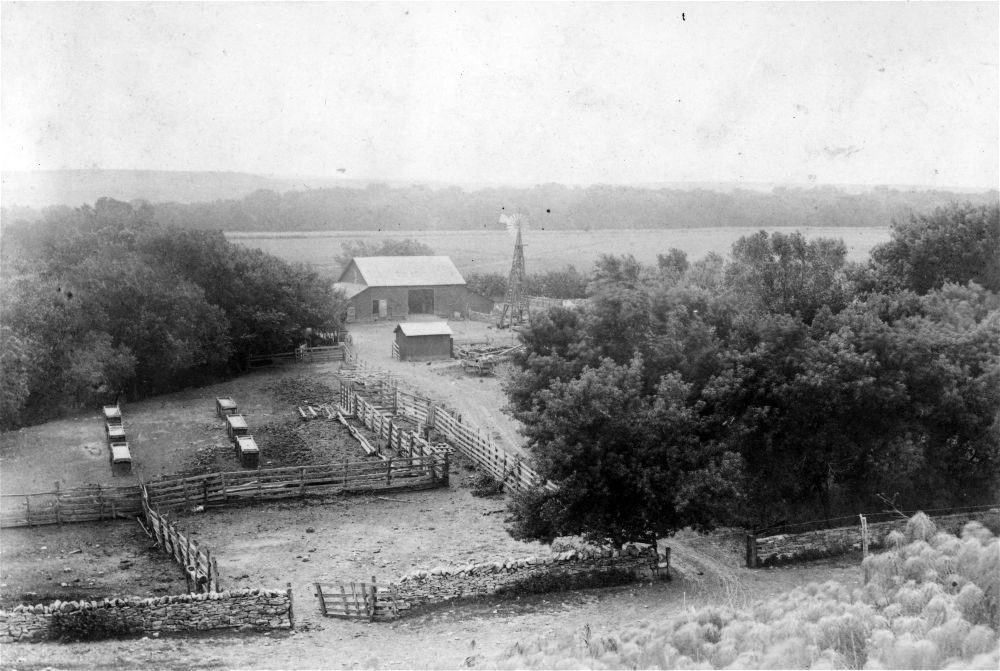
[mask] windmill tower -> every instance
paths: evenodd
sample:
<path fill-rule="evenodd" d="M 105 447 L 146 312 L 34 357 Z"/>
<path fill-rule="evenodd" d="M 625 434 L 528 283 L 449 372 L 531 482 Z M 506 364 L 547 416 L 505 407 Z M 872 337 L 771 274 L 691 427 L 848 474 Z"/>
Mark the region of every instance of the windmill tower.
<path fill-rule="evenodd" d="M 502 214 L 498 221 L 506 226 L 508 231 L 515 235 L 515 242 L 513 260 L 508 280 L 508 285 L 505 300 L 499 320 L 497 324 L 498 328 L 505 328 L 520 324 L 527 320 L 529 313 L 525 282 L 525 269 L 522 236 L 523 229 L 527 227 L 527 216 L 520 213 L 512 215 Z"/>

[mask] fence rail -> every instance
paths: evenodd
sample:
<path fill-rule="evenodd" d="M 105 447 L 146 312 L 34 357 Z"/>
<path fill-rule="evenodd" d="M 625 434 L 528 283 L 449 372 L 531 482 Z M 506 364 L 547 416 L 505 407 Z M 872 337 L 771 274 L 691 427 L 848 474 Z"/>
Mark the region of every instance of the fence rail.
<path fill-rule="evenodd" d="M 304 347 L 288 352 L 250 356 L 249 362 L 251 367 L 258 367 L 291 363 L 320 363 L 345 360 L 345 345 L 335 345 L 333 346 Z"/>
<path fill-rule="evenodd" d="M 22 495 L 0 495 L 0 527 L 16 527 L 97 521 L 120 518 L 130 518 L 142 513 L 139 486 L 113 487 L 95 485 L 86 487 Z"/>
<path fill-rule="evenodd" d="M 150 505 L 168 508 L 223 505 L 240 501 L 262 501 L 301 497 L 307 495 L 394 489 L 422 489 L 436 486 L 446 474 L 446 460 L 438 456 L 431 455 L 404 459 L 389 459 L 381 462 L 359 461 L 216 473 L 177 479 L 150 482 L 146 484 Z"/>
<path fill-rule="evenodd" d="M 371 583 L 340 583 L 336 584 L 314 583 L 315 589 L 321 612 L 324 616 L 351 619 L 367 619 L 371 621 L 389 619 L 394 619 L 398 616 L 397 599 L 392 585 L 380 589 L 373 575 Z"/>
<path fill-rule="evenodd" d="M 170 555 L 184 570 L 189 592 L 220 592 L 218 567 L 209 550 L 200 548 L 198 543 L 191 538 L 190 533 L 184 534 L 179 531 L 176 522 L 171 522 L 168 514 L 159 512 L 150 505 L 147 491 L 143 489 L 141 493 L 142 512 L 148 527 L 147 531 L 156 541 L 161 550 Z"/>
<path fill-rule="evenodd" d="M 518 455 L 512 454 L 500 447 L 478 429 L 464 422 L 460 414 L 416 393 L 400 390 L 398 380 L 389 376 L 381 376 L 371 368 L 373 374 L 363 377 L 356 375 L 357 370 L 364 370 L 363 363 L 355 358 L 354 368 L 338 376 L 341 380 L 341 408 L 345 417 L 354 417 L 373 433 L 378 441 L 386 440 L 391 447 L 395 417 L 402 417 L 417 423 L 417 430 L 410 432 L 419 436 L 426 427 L 432 427 L 452 446 L 510 489 L 521 491 L 542 485 L 552 490 L 556 486 L 545 481 Z M 373 447 L 366 438 L 359 438 L 366 450 L 378 450 L 378 443 Z M 433 452 L 426 440 L 420 439 L 417 443 L 421 450 Z"/>

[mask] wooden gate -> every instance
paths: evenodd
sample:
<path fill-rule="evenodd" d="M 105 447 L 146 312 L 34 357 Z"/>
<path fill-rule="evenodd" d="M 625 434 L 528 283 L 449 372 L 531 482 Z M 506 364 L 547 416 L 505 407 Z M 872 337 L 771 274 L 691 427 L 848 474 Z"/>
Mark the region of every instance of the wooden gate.
<path fill-rule="evenodd" d="M 314 583 L 321 611 L 324 616 L 352 619 L 367 619 L 371 621 L 378 619 L 395 619 L 398 615 L 398 608 L 393 590 L 388 588 L 379 588 L 373 575 L 372 583 L 346 583 L 334 584 Z"/>

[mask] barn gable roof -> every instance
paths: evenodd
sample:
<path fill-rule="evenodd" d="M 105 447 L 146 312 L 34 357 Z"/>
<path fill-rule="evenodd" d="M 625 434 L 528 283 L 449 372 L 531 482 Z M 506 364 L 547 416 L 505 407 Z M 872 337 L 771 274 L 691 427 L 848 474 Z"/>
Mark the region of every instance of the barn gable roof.
<path fill-rule="evenodd" d="M 355 257 L 341 276 L 342 281 L 351 269 L 350 265 L 354 265 L 366 285 L 374 287 L 397 286 L 462 285 L 467 283 L 448 256 L 387 256 L 385 257 Z"/>
<path fill-rule="evenodd" d="M 349 299 L 352 298 L 368 288 L 366 285 L 346 282 L 334 282 L 334 288 L 343 291 L 345 298 Z"/>
<path fill-rule="evenodd" d="M 438 321 L 440 322 L 415 322 L 399 323 L 394 331 L 402 332 L 404 336 L 450 335 L 454 334 L 453 333 L 447 323 Z"/>

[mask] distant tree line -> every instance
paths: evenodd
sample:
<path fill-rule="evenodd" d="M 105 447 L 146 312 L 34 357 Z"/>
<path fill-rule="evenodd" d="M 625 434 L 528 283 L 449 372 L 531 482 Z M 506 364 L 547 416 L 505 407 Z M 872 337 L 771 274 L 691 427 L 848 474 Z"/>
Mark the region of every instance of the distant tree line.
<path fill-rule="evenodd" d="M 715 227 L 885 226 L 890 220 L 907 218 L 911 213 L 931 210 L 952 201 L 957 194 L 943 191 L 907 191 L 878 187 L 860 194 L 832 187 L 800 188 L 775 188 L 769 193 L 739 189 L 727 192 L 704 189 L 650 188 L 599 185 L 579 188 L 550 184 L 526 188 L 487 188 L 469 191 L 456 187 L 434 189 L 424 186 L 394 187 L 378 184 L 362 188 L 326 188 L 284 192 L 260 190 L 241 198 L 194 203 L 160 203 L 155 206 L 160 223 L 205 229 L 231 231 L 340 231 L 475 230 L 503 228 L 497 221 L 502 208 L 518 207 L 530 213 L 533 228 L 549 230 L 631 229 L 667 229 Z M 3 224 L 32 216 L 30 209 L 3 210 Z M 996 190 L 968 196 L 976 205 L 997 203 Z"/>
<path fill-rule="evenodd" d="M 7 227 L 3 233 L 3 266 L 0 323 L 0 422 L 7 428 L 49 417 L 67 408 L 115 401 L 120 394 L 135 398 L 211 381 L 244 369 L 251 354 L 285 351 L 302 341 L 304 328 L 336 329 L 339 300 L 330 283 L 305 266 L 291 264 L 257 250 L 229 243 L 219 231 L 197 231 L 159 222 L 152 206 L 101 199 L 92 207 L 51 211 L 42 223 Z"/>
<path fill-rule="evenodd" d="M 643 266 L 630 257 L 602 256 L 591 274 L 590 301 L 581 309 L 556 308 L 533 318 L 505 385 L 511 414 L 523 423 L 536 468 L 559 489 L 533 491 L 512 500 L 513 532 L 517 537 L 547 540 L 560 535 L 582 533 L 603 541 L 650 540 L 686 526 L 743 525 L 754 527 L 886 508 L 888 500 L 901 509 L 997 502 L 1000 483 L 1000 207 L 965 204 L 949 206 L 894 224 L 890 241 L 876 248 L 867 263 L 847 264 L 843 241 L 764 231 L 737 241 L 728 260 L 714 254 L 692 264 L 676 249 L 660 256 L 656 267 Z"/>

